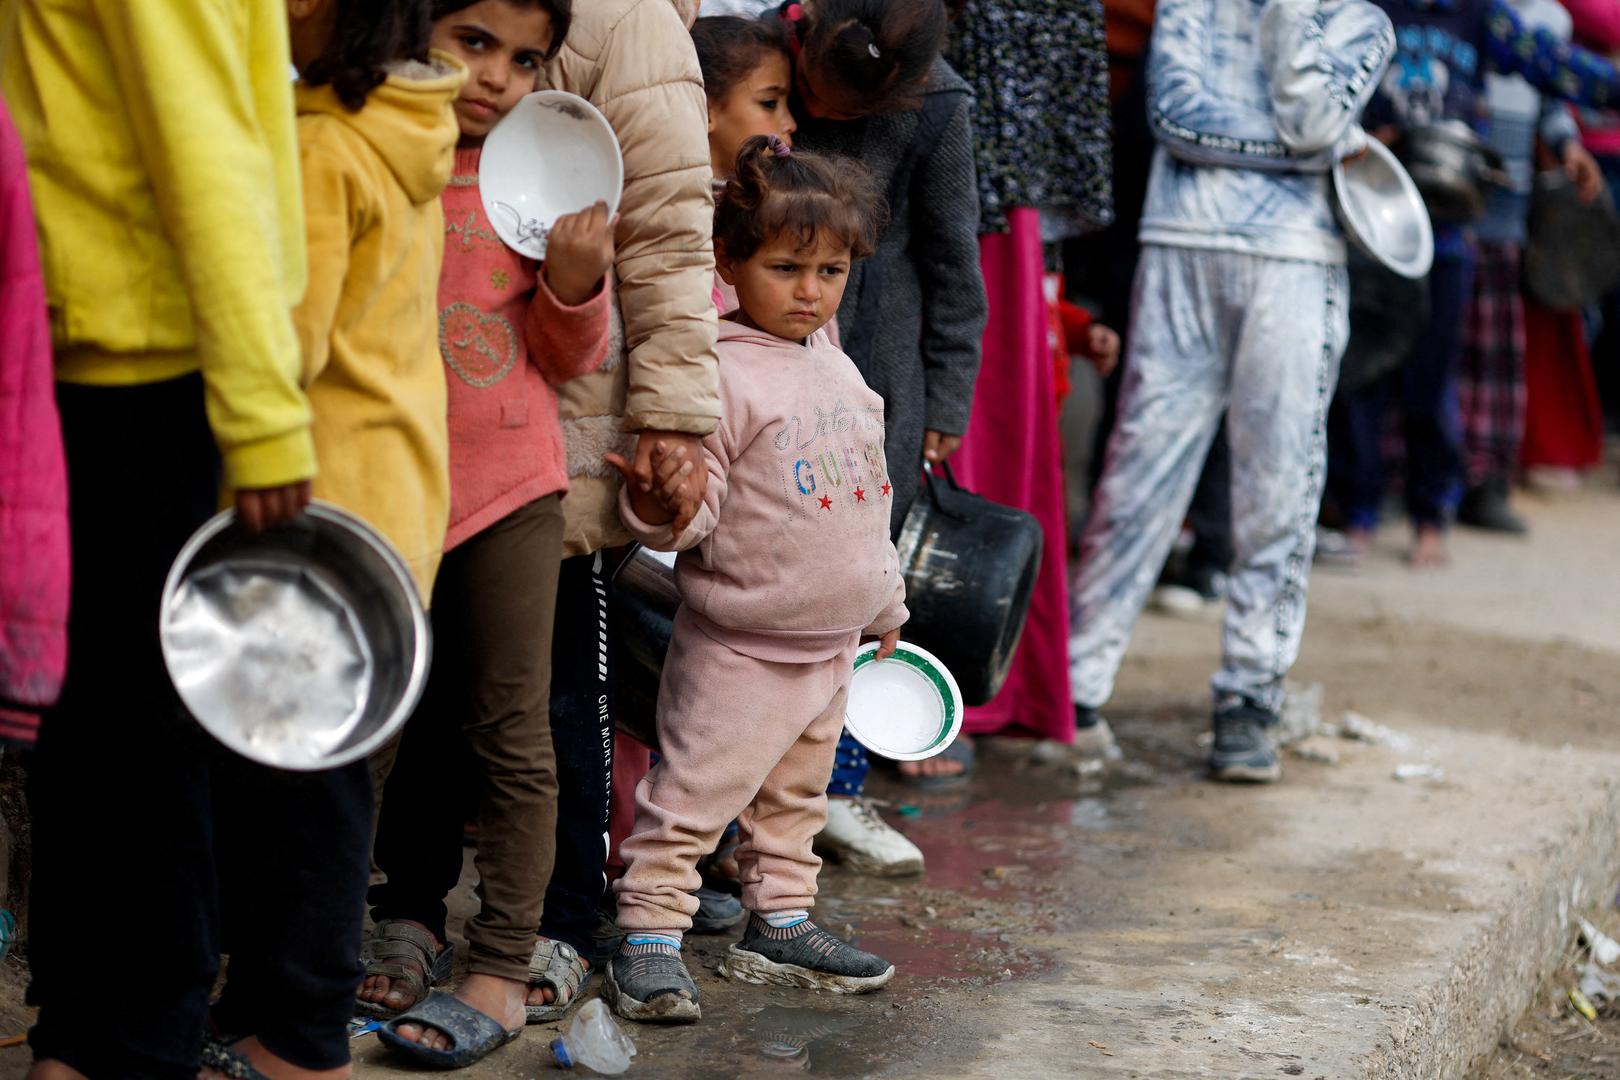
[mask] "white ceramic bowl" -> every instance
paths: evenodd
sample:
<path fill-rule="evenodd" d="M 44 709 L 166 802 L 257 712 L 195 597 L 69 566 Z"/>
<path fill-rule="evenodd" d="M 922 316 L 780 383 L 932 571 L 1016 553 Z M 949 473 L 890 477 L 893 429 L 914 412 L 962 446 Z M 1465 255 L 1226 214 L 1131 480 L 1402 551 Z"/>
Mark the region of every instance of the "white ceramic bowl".
<path fill-rule="evenodd" d="M 902 641 L 891 658 L 881 661 L 873 659 L 880 643 L 870 642 L 858 650 L 846 712 L 846 726 L 852 736 L 873 752 L 894 760 L 918 760 L 941 754 L 959 734 L 963 721 L 963 702 L 956 680 L 942 662 L 927 650 Z"/>
<path fill-rule="evenodd" d="M 611 212 L 617 212 L 623 185 L 623 162 L 616 136 L 606 118 L 584 98 L 558 90 L 544 90 L 525 96 L 487 135 L 480 161 L 479 185 L 484 210 L 503 242 L 522 255 L 539 261 L 545 256 L 547 234 L 559 216 L 584 210 L 600 200 L 606 202 Z"/>
<path fill-rule="evenodd" d="M 1367 138 L 1368 153 L 1355 161 L 1335 163 L 1332 173 L 1339 219 L 1353 243 L 1392 271 L 1410 279 L 1424 278 L 1433 264 L 1434 242 L 1429 212 L 1413 180 L 1394 155 L 1379 139 Z"/>

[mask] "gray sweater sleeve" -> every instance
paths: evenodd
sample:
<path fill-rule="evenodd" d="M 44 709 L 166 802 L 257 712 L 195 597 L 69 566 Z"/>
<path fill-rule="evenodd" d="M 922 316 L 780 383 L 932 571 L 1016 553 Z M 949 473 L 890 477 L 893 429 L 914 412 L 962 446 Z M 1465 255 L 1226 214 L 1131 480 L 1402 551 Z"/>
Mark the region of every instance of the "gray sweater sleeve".
<path fill-rule="evenodd" d="M 928 156 L 917 163 L 911 199 L 913 247 L 922 295 L 921 357 L 926 379 L 925 428 L 960 435 L 967 427 L 987 314 L 987 302 L 979 264 L 978 230 L 979 204 L 969 99 L 965 95 Z"/>

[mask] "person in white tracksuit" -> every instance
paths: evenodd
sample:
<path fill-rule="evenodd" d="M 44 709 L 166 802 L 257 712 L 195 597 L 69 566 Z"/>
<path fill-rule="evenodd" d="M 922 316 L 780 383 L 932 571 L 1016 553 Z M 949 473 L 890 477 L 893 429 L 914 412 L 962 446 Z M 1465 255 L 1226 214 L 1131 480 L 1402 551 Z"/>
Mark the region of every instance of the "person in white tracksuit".
<path fill-rule="evenodd" d="M 1327 413 L 1349 329 L 1345 241 L 1332 213 L 1328 171 L 1336 160 L 1362 152 L 1366 138 L 1357 121 L 1395 51 L 1389 18 L 1366 0 L 1160 0 L 1147 71 L 1150 120 L 1159 143 L 1141 225 L 1142 255 L 1133 298 L 1132 332 L 1116 424 L 1084 537 L 1073 605 L 1070 678 L 1081 741 L 1109 738 L 1097 712 L 1109 697 L 1130 633 L 1180 528 L 1211 440 L 1224 413 L 1230 438 L 1234 551 L 1221 666 L 1213 681 L 1215 738 L 1209 769 L 1218 780 L 1269 781 L 1281 775 L 1269 734 L 1281 704 L 1283 678 L 1297 656 L 1325 464 Z"/>

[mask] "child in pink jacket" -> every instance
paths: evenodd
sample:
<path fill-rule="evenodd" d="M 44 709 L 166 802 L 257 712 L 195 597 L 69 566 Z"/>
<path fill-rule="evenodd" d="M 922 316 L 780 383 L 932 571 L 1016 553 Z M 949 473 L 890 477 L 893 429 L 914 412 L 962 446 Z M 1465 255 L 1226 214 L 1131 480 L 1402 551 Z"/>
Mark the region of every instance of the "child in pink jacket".
<path fill-rule="evenodd" d="M 655 482 L 642 488 L 621 458 L 608 458 L 628 477 L 619 508 L 628 527 L 648 547 L 681 551 L 675 577 L 682 599 L 660 691 L 658 723 L 662 760 L 636 789 L 636 827 L 621 848 L 628 868 L 615 887 L 625 942 L 608 969 L 607 997 L 621 1017 L 685 1023 L 700 1017 L 699 994 L 679 954 L 696 905 L 697 862 L 737 818 L 743 905 L 752 913 L 742 940 L 731 948 L 720 972 L 739 981 L 860 993 L 877 989 L 893 978 L 893 966 L 840 940 L 808 919 L 820 864 L 811 843 L 826 821 L 826 795 L 857 649 L 863 636 L 882 637 L 881 656 L 892 652 L 906 615 L 897 555 L 887 533 L 892 489 L 885 469 L 883 403 L 822 329 L 837 310 L 852 259 L 870 254 L 879 212 L 875 189 L 858 164 L 794 154 L 780 138 L 757 136 L 744 142 L 735 175 L 718 197 L 715 233 L 717 266 L 738 294 L 739 308 L 719 329 L 721 423 L 703 442 L 703 461 L 683 460 L 683 451 L 655 454 Z M 681 502 L 682 480 L 696 468 L 708 469 L 707 493 L 699 506 Z"/>
<path fill-rule="evenodd" d="M 69 550 L 66 467 L 55 397 L 49 326 L 23 149 L 4 104 L 0 101 L 0 418 L 0 558 L 0 739 L 30 745 L 34 740 L 41 710 L 55 704 L 65 671 L 69 582 Z"/>

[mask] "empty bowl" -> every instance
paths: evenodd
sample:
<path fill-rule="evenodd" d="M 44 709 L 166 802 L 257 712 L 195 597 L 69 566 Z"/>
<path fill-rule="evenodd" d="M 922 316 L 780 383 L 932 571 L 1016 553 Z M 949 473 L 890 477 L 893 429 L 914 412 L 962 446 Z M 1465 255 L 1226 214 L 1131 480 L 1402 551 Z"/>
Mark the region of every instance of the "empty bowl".
<path fill-rule="evenodd" d="M 503 242 L 520 254 L 535 260 L 543 259 L 550 230 L 560 216 L 585 210 L 598 201 L 606 202 L 611 214 L 618 208 L 623 182 L 623 163 L 617 138 L 605 117 L 585 99 L 563 91 L 545 90 L 525 96 L 487 135 L 480 160 L 479 183 L 484 211 Z"/>
<path fill-rule="evenodd" d="M 1428 210 L 1413 180 L 1391 151 L 1378 139 L 1367 139 L 1368 152 L 1354 161 L 1341 160 L 1333 166 L 1332 175 L 1339 220 L 1353 243 L 1390 270 L 1412 280 L 1426 276 L 1432 265 L 1435 244 Z"/>
<path fill-rule="evenodd" d="M 959 734 L 963 721 L 963 701 L 955 678 L 940 660 L 923 648 L 902 641 L 888 659 L 876 660 L 879 642 L 869 642 L 856 652 L 855 669 L 846 706 L 846 727 L 852 736 L 871 751 L 893 760 L 920 760 L 942 753 Z"/>
<path fill-rule="evenodd" d="M 266 765 L 293 770 L 319 770 L 348 764 L 378 749 L 403 726 L 420 697 L 429 668 L 430 636 L 426 615 L 406 564 L 387 542 L 360 518 L 329 504 L 314 502 L 294 521 L 254 536 L 243 529 L 232 510 L 213 517 L 190 538 L 172 565 L 161 600 L 160 636 L 165 665 L 181 700 L 202 727 L 234 752 Z"/>

